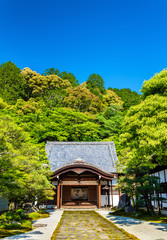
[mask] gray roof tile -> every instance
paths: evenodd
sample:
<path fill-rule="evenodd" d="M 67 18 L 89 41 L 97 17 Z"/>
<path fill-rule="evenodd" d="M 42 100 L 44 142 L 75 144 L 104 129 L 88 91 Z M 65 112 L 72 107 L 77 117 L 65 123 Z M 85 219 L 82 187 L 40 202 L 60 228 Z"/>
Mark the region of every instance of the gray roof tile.
<path fill-rule="evenodd" d="M 106 172 L 116 172 L 115 166 L 115 162 L 117 159 L 116 151 L 115 148 L 115 144 L 112 142 L 50 142 L 48 141 L 46 145 L 46 151 L 48 155 L 49 161 L 51 166 L 51 170 L 54 171 L 59 168 L 66 164 L 72 163 L 77 159 L 79 158 L 86 163 L 89 163 L 94 165 Z"/>

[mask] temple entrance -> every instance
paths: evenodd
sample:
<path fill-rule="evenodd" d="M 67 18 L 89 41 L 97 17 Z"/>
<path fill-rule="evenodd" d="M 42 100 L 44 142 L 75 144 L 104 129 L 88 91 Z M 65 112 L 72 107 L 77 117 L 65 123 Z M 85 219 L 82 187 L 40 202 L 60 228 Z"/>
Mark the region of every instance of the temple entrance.
<path fill-rule="evenodd" d="M 114 175 L 109 173 L 104 172 L 100 169 L 92 165 L 90 165 L 81 161 L 76 161 L 73 163 L 65 166 L 55 171 L 52 176 L 52 183 L 55 184 L 57 192 L 57 208 L 95 208 L 101 208 L 101 186 L 103 181 L 107 182 L 106 183 L 114 177 Z"/>
<path fill-rule="evenodd" d="M 97 208 L 97 186 L 62 186 L 62 207 L 88 207 Z"/>

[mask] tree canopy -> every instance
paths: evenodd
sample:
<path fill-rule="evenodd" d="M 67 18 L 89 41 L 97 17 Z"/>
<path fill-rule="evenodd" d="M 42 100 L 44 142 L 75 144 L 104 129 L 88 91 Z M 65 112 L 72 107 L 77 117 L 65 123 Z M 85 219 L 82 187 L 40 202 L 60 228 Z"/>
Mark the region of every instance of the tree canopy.
<path fill-rule="evenodd" d="M 157 74 L 147 82 L 144 82 L 142 89 L 145 99 L 138 105 L 130 107 L 126 115 L 122 124 L 122 133 L 120 136 L 120 143 L 122 147 L 119 157 L 119 163 L 118 168 L 120 172 L 125 173 L 119 180 L 119 185 L 123 192 L 130 194 L 131 198 L 136 200 L 136 207 L 138 208 L 142 196 L 147 208 L 147 210 L 150 214 L 154 214 L 154 210 L 152 206 L 152 202 L 155 198 L 159 201 L 160 184 L 158 178 L 150 175 L 151 169 L 156 166 L 167 165 L 167 105 L 166 86 L 166 82 L 162 76 L 163 72 Z M 154 195 L 156 191 L 156 198 Z"/>
<path fill-rule="evenodd" d="M 105 93 L 104 81 L 102 77 L 98 74 L 94 74 L 96 73 L 92 74 L 91 74 L 86 82 L 87 87 L 90 91 L 96 95 L 100 95 L 101 92 L 102 94 Z"/>
<path fill-rule="evenodd" d="M 109 90 L 106 90 L 106 92 L 103 96 L 103 101 L 104 105 L 109 106 L 113 105 L 118 106 L 121 108 L 123 104 L 123 102 L 121 98 L 113 91 Z"/>
<path fill-rule="evenodd" d="M 113 88 L 109 87 L 108 90 L 110 90 L 116 93 L 121 99 L 123 103 L 123 107 L 125 110 L 129 109 L 129 107 L 139 104 L 141 101 L 141 95 L 140 95 L 136 92 L 135 91 L 131 91 L 129 88 L 125 88 L 121 89 Z"/>
<path fill-rule="evenodd" d="M 84 87 L 78 86 L 76 87 L 68 90 L 68 95 L 69 96 L 65 97 L 64 102 L 65 106 L 70 107 L 74 109 L 77 109 L 82 112 L 86 112 L 87 111 L 95 114 L 95 113 L 99 112 L 103 109 L 103 105 L 99 97 L 90 92 L 89 89 L 88 89 Z"/>
<path fill-rule="evenodd" d="M 156 153 L 158 163 L 161 165 L 167 163 L 166 156 L 167 158 L 167 137 L 166 139 L 167 133 L 167 97 L 156 95 L 149 96 L 143 101 L 138 105 L 130 108 L 125 117 L 123 123 L 121 138 L 122 144 L 130 151 L 127 151 L 128 157 L 128 163 L 132 163 L 135 164 L 139 161 L 145 164 L 151 163 L 151 156 Z"/>
<path fill-rule="evenodd" d="M 160 73 L 156 73 L 152 78 L 147 81 L 145 80 L 142 87 L 141 91 L 144 95 L 144 97 L 146 97 L 150 95 L 158 94 L 163 96 L 167 96 L 167 69 L 163 69 Z"/>
<path fill-rule="evenodd" d="M 0 97 L 1 97 L 7 102 L 13 104 L 17 101 L 17 99 L 22 97 L 24 94 L 23 84 L 23 79 L 21 75 L 21 70 L 13 63 L 9 61 L 10 62 L 5 63 L 0 65 Z"/>
<path fill-rule="evenodd" d="M 74 88 L 75 87 L 79 85 L 79 83 L 74 74 L 70 72 L 65 71 L 61 72 L 57 69 L 53 68 L 48 68 L 50 69 L 46 69 L 42 75 L 46 76 L 49 75 L 56 75 L 60 77 L 65 80 L 68 80 L 71 84 Z"/>
<path fill-rule="evenodd" d="M 6 196 L 9 202 L 14 202 L 20 204 L 24 202 L 33 202 L 38 198 L 39 201 L 49 198 L 53 196 L 52 186 L 49 182 L 50 169 L 48 164 L 47 167 L 43 167 L 48 163 L 44 149 L 39 145 L 35 145 L 32 143 L 28 133 L 25 132 L 19 127 L 17 125 L 11 117 L 7 115 L 1 115 L 0 118 L 0 176 L 1 196 Z"/>

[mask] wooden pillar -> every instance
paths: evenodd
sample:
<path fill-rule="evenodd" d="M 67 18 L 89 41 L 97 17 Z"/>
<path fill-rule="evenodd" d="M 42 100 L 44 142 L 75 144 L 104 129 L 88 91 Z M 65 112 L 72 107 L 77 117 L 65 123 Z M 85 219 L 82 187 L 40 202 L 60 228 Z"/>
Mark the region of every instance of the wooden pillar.
<path fill-rule="evenodd" d="M 111 198 L 112 202 L 111 206 L 113 207 L 113 191 L 112 180 L 111 182 L 111 187 L 110 185 L 111 191 Z"/>
<path fill-rule="evenodd" d="M 99 180 L 98 191 L 98 208 L 101 208 L 101 187 L 100 182 Z"/>
<path fill-rule="evenodd" d="M 57 191 L 57 209 L 61 208 L 60 207 L 60 186 L 58 182 Z"/>
<path fill-rule="evenodd" d="M 109 186 L 108 193 L 108 208 L 110 205 L 110 188 Z M 109 185 L 109 181 L 107 181 L 107 185 Z"/>
<path fill-rule="evenodd" d="M 63 190 L 63 186 L 61 184 L 60 189 L 60 209 L 62 206 L 62 198 Z"/>

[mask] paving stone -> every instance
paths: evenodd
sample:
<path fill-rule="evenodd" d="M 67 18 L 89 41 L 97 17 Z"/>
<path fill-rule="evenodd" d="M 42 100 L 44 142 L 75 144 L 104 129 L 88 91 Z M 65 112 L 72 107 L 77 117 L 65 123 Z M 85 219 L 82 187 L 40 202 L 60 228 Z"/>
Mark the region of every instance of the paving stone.
<path fill-rule="evenodd" d="M 126 240 L 130 240 L 133 238 L 129 238 L 125 233 L 122 233 L 122 231 L 118 229 L 112 224 L 103 218 L 93 211 L 70 211 L 66 210 L 63 214 L 59 228 L 57 229 L 58 231 L 57 235 L 55 236 L 55 240 L 65 239 L 72 240 L 76 239 L 77 240 L 81 239 L 84 240 L 100 240 L 98 239 L 107 240 L 111 240 L 109 239 L 116 240 L 122 239 Z"/>

